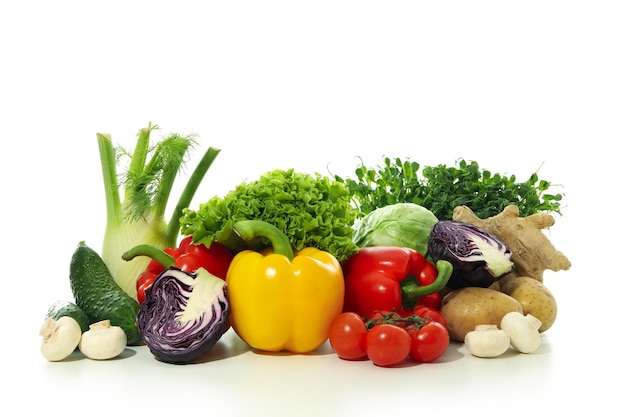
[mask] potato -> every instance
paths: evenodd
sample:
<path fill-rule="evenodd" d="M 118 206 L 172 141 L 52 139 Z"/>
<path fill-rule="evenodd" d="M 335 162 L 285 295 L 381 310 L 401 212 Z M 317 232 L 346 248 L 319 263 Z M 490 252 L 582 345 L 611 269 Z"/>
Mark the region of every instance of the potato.
<path fill-rule="evenodd" d="M 539 332 L 544 332 L 550 328 L 554 323 L 557 315 L 557 304 L 554 296 L 542 282 L 530 277 L 506 277 L 497 282 L 500 291 L 514 298 L 521 304 L 524 314 L 530 314 L 538 319 L 542 322 Z"/>
<path fill-rule="evenodd" d="M 518 301 L 512 297 L 502 292 L 490 288 L 474 287 L 464 287 L 452 291 L 445 296 L 442 302 L 441 311 L 447 322 L 449 334 L 451 339 L 458 342 L 463 342 L 466 334 L 475 329 L 476 326 L 482 324 L 493 324 L 499 326 L 502 318 L 506 314 L 512 311 L 523 312 L 522 307 Z"/>

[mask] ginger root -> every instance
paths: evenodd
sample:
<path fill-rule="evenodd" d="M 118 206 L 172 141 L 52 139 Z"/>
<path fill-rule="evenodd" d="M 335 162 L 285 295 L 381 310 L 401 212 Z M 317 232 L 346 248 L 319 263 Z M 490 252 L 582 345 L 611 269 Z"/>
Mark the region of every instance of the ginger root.
<path fill-rule="evenodd" d="M 478 218 L 468 206 L 456 206 L 453 211 L 453 219 L 475 225 L 484 229 L 504 242 L 512 252 L 511 260 L 515 266 L 515 274 L 519 276 L 529 276 L 543 283 L 543 273 L 547 268 L 553 271 L 568 270 L 571 264 L 567 257 L 556 249 L 542 231 L 555 223 L 554 217 L 547 213 L 539 213 L 524 217 L 519 217 L 519 208 L 515 205 L 508 205 L 500 214 L 484 219 Z"/>

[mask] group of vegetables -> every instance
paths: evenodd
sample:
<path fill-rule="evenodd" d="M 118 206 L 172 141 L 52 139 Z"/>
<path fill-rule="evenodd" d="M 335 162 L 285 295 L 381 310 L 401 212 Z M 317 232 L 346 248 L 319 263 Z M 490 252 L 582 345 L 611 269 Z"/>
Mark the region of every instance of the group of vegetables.
<path fill-rule="evenodd" d="M 551 184 L 533 175 L 526 183 L 478 168 L 478 164 L 460 161 L 457 167 L 424 167 L 421 178 L 418 163 L 384 158 L 385 165 L 374 170 L 359 165 L 356 180 L 302 173 L 292 170 L 272 170 L 254 181 L 244 182 L 223 196 L 214 196 L 194 210 L 188 207 L 197 188 L 220 150 L 209 148 L 193 172 L 168 222 L 163 218 L 173 182 L 196 138 L 171 135 L 152 146 L 149 137 L 155 125 L 140 130 L 133 154 L 113 147 L 110 136 L 97 134 L 104 180 L 107 209 L 107 225 L 101 254 L 81 241 L 70 262 L 70 283 L 74 300 L 53 303 L 40 330 L 43 356 L 52 361 L 60 361 L 78 350 L 91 359 L 107 359 L 118 356 L 126 346 L 145 344 L 159 361 L 178 364 L 192 363 L 212 348 L 229 328 L 255 350 L 307 353 L 328 341 L 338 357 L 348 360 L 368 359 L 378 366 L 392 366 L 406 360 L 431 363 L 445 353 L 451 341 L 464 342 L 473 356 L 495 357 L 512 347 L 525 354 L 537 349 L 541 341 L 539 333 L 549 329 L 556 317 L 556 300 L 543 283 L 543 270 L 568 270 L 570 261 L 550 244 L 541 231 L 555 222 L 549 211 L 559 212 L 561 194 L 546 194 Z M 120 154 L 131 157 L 124 177 L 117 173 Z M 89 348 L 97 333 L 99 352 Z"/>

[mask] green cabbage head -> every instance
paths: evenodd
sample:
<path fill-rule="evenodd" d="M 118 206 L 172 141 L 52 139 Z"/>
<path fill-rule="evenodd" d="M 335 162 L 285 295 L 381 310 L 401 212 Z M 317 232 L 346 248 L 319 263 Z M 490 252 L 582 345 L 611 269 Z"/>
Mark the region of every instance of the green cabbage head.
<path fill-rule="evenodd" d="M 427 256 L 428 241 L 431 230 L 439 220 L 431 211 L 420 205 L 412 203 L 397 203 L 375 209 L 357 222 L 354 226 L 355 232 L 352 238 L 358 247 L 381 246 L 393 246 L 408 247 L 414 249 L 423 255 Z"/>

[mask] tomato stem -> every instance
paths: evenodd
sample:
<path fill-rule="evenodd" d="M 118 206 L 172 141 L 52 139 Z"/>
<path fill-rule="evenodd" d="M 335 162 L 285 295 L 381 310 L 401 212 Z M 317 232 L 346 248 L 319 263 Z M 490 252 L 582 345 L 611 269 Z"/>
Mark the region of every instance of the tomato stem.
<path fill-rule="evenodd" d="M 390 324 L 406 328 L 420 328 L 430 320 L 421 317 L 415 314 L 403 317 L 398 313 L 394 311 L 390 312 L 379 312 L 380 316 L 369 319 L 365 323 L 367 329 L 369 330 L 377 325 L 384 324 Z"/>

